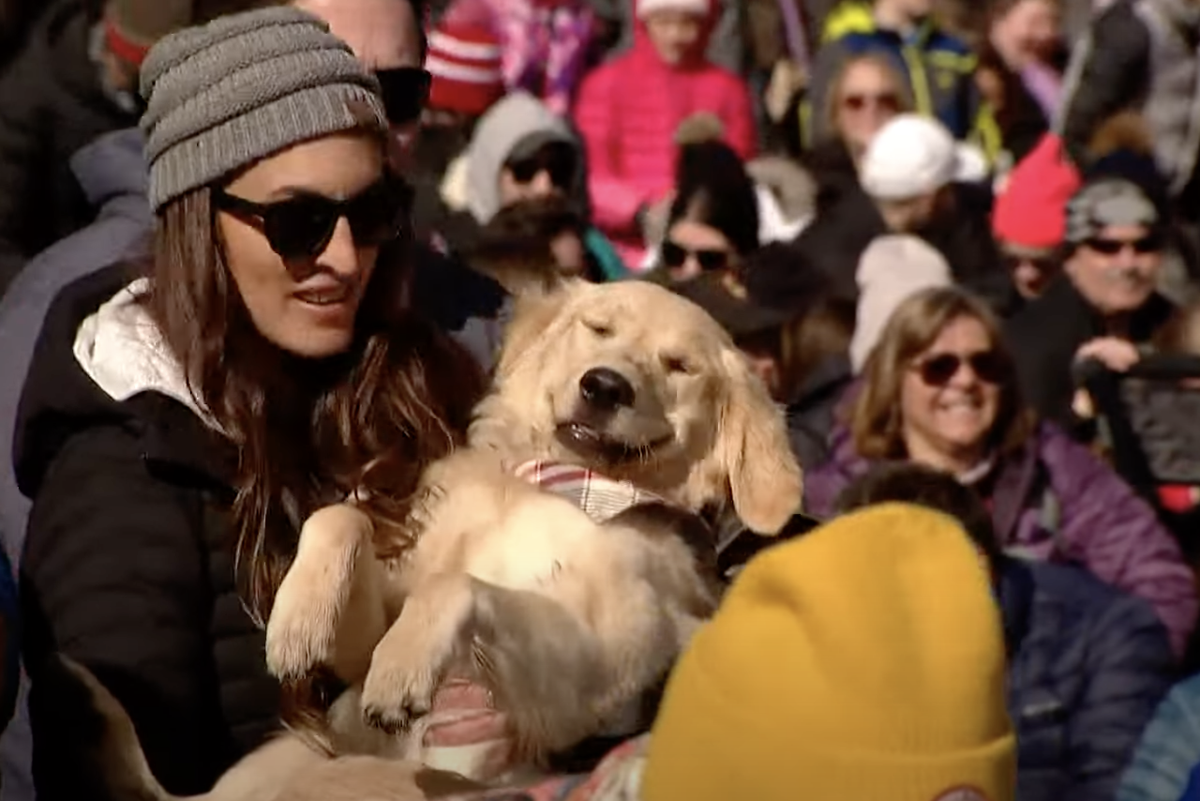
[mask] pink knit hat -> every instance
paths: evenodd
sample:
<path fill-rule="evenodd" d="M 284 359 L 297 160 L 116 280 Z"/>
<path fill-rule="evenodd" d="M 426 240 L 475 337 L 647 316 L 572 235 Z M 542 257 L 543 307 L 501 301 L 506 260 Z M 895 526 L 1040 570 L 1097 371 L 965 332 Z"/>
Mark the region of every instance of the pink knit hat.
<path fill-rule="evenodd" d="M 503 95 L 505 90 L 501 72 L 501 46 L 496 36 L 485 27 L 444 25 L 433 31 L 429 38 L 429 48 L 425 66 L 431 75 L 430 95 L 428 103 L 430 108 L 460 112 L 473 116 L 480 116 Z"/>
<path fill-rule="evenodd" d="M 1005 190 L 996 200 L 992 220 L 993 233 L 998 241 L 1025 248 L 1042 250 L 1056 247 L 1062 243 L 1065 235 L 1066 205 L 1082 184 L 1080 176 L 1064 151 L 1061 140 L 1053 134 L 1047 134 L 1035 148 L 1011 171 Z"/>

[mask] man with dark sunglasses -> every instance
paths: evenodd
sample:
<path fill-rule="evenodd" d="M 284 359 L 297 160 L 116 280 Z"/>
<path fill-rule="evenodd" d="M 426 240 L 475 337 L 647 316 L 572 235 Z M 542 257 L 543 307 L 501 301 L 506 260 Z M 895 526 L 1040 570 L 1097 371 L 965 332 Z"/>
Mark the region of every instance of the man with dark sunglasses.
<path fill-rule="evenodd" d="M 1147 346 L 1172 313 L 1173 305 L 1157 291 L 1170 230 L 1165 191 L 1156 183 L 1153 165 L 1140 157 L 1124 156 L 1107 166 L 1102 165 L 1088 177 L 1067 205 L 1063 273 L 1042 295 L 1013 317 L 1008 326 L 1009 340 L 1015 355 L 1023 392 L 1040 415 L 1070 427 L 1083 440 L 1093 436 L 1092 427 L 1076 413 L 1072 365 L 1086 359 L 1097 359 L 1113 370 L 1124 371 L 1139 359 L 1140 349 Z"/>

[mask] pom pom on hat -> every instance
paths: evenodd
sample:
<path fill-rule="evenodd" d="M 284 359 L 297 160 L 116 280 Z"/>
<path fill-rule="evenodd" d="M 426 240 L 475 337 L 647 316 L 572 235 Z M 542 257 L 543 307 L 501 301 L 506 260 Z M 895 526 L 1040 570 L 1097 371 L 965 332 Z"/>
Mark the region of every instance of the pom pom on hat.
<path fill-rule="evenodd" d="M 649 15 L 661 11 L 674 11 L 693 14 L 699 16 L 707 16 L 713 11 L 709 0 L 637 0 L 637 15 L 639 19 L 644 19 Z"/>

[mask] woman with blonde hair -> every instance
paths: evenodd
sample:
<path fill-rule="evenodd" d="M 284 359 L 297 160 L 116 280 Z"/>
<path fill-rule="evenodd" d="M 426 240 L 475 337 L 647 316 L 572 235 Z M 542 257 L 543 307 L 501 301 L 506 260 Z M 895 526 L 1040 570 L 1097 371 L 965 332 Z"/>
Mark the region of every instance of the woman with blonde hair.
<path fill-rule="evenodd" d="M 1177 545 L 1148 506 L 1115 473 L 1051 424 L 1036 422 L 1019 394 L 1011 355 L 1005 348 L 995 316 L 983 302 L 958 288 L 933 288 L 916 293 L 896 308 L 865 365 L 860 386 L 831 437 L 831 460 L 805 477 L 809 511 L 818 516 L 832 514 L 839 492 L 877 463 L 898 460 L 914 461 L 951 474 L 976 490 L 989 506 L 1001 545 L 1030 558 L 1079 563 L 1101 579 L 1152 604 L 1169 631 L 1177 654 L 1181 654 L 1195 622 L 1197 600 L 1192 578 Z"/>

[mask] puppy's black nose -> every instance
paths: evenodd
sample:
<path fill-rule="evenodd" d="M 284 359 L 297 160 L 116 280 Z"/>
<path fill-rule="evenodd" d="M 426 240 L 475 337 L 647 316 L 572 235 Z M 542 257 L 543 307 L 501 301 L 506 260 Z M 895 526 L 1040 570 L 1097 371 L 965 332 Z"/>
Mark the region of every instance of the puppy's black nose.
<path fill-rule="evenodd" d="M 580 393 L 584 401 L 595 408 L 610 411 L 623 406 L 632 406 L 636 394 L 631 383 L 619 373 L 609 368 L 595 368 L 586 372 L 580 380 Z"/>

